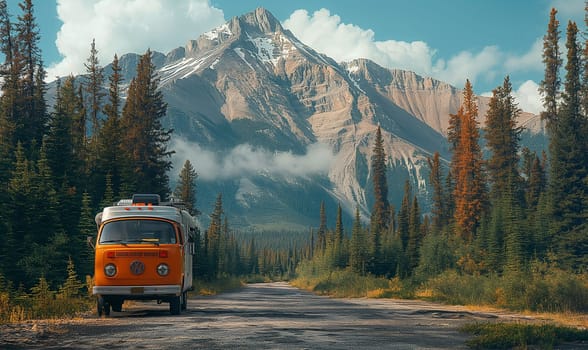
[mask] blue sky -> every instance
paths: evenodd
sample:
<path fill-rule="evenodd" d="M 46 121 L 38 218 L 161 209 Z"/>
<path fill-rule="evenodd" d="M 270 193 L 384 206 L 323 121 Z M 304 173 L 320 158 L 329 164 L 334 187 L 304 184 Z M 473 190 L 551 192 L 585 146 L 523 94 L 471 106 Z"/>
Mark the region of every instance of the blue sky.
<path fill-rule="evenodd" d="M 501 83 L 506 75 L 510 75 L 519 103 L 523 109 L 538 113 L 541 102 L 536 89 L 544 74 L 541 60 L 542 38 L 545 33 L 551 7 L 558 8 L 562 34 L 569 20 L 574 20 L 584 29 L 584 0 L 500 0 L 484 1 L 462 0 L 408 0 L 402 1 L 360 0 L 284 1 L 254 0 L 36 0 L 35 11 L 41 32 L 41 46 L 49 79 L 83 71 L 83 64 L 88 56 L 91 40 L 95 38 L 101 64 L 109 64 L 115 52 L 119 55 L 130 52 L 142 53 L 148 48 L 166 53 L 233 17 L 252 11 L 257 7 L 265 7 L 303 42 L 339 61 L 362 57 L 367 57 L 388 68 L 401 68 L 448 82 L 462 88 L 466 78 L 471 80 L 477 94 L 486 94 Z M 9 10 L 14 17 L 19 14 L 18 0 L 8 0 Z"/>

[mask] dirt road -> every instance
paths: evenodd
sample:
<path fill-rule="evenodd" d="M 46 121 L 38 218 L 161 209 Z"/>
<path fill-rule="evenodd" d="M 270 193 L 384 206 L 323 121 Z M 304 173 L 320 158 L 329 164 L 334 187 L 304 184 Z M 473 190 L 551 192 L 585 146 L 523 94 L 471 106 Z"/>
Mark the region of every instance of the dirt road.
<path fill-rule="evenodd" d="M 188 309 L 179 316 L 170 316 L 168 304 L 158 305 L 154 302 L 133 304 L 119 313 L 113 311 L 110 317 L 101 319 L 92 314 L 80 319 L 55 322 L 38 322 L 0 327 L 0 349 L 36 348 L 51 349 L 239 349 L 451 349 L 464 348 L 467 335 L 459 333 L 458 329 L 463 323 L 511 316 L 469 312 L 462 308 L 415 301 L 376 299 L 334 299 L 318 296 L 291 287 L 284 283 L 250 284 L 240 291 L 215 296 L 191 298 L 188 304 Z"/>

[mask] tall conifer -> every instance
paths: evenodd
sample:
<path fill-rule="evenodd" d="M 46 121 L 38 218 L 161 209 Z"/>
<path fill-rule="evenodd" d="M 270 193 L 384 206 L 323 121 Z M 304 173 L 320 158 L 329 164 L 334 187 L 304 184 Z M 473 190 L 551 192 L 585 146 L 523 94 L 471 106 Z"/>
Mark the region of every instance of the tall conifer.
<path fill-rule="evenodd" d="M 125 184 L 128 189 L 138 192 L 157 193 L 163 198 L 167 198 L 169 191 L 169 181 L 167 171 L 171 169 L 172 164 L 169 159 L 174 152 L 167 149 L 171 136 L 172 130 L 167 130 L 162 127 L 161 120 L 166 114 L 167 105 L 164 101 L 162 92 L 158 90 L 159 80 L 155 67 L 152 62 L 151 51 L 149 50 L 140 58 L 137 68 L 137 76 L 130 82 L 127 99 L 122 111 L 121 126 L 123 138 L 121 146 L 121 152 L 125 168 L 123 174 Z"/>
<path fill-rule="evenodd" d="M 512 95 L 512 87 L 508 75 L 504 80 L 503 85 L 494 89 L 492 98 L 490 99 L 488 111 L 486 117 L 486 126 L 484 135 L 491 154 L 487 164 L 487 168 L 491 185 L 491 193 L 495 200 L 506 192 L 511 194 L 515 194 L 515 199 L 522 194 L 520 185 L 521 179 L 518 171 L 519 161 L 518 153 L 520 140 L 521 128 L 517 126 L 517 119 L 520 111 Z M 509 186 L 515 186 L 511 189 Z"/>
<path fill-rule="evenodd" d="M 585 206 L 588 198 L 588 161 L 586 155 L 588 151 L 588 141 L 585 134 L 587 119 L 581 113 L 581 53 L 578 46 L 577 37 L 578 30 L 575 22 L 569 22 L 567 29 L 567 37 L 566 46 L 567 50 L 566 75 L 561 105 L 559 109 L 556 123 L 550 130 L 550 189 L 553 200 L 553 230 L 557 244 L 559 258 L 569 266 L 577 268 L 585 264 L 587 260 L 584 256 L 583 250 L 588 244 L 588 239 L 583 231 L 588 231 L 585 223 L 588 216 L 588 210 Z"/>
<path fill-rule="evenodd" d="M 369 254 L 368 249 L 365 232 L 362 226 L 359 210 L 359 207 L 356 207 L 355 217 L 353 223 L 351 240 L 350 244 L 349 265 L 352 270 L 357 273 L 364 274 L 367 272 L 368 255 Z"/>
<path fill-rule="evenodd" d="M 90 102 L 90 106 L 89 110 L 90 114 L 90 120 L 92 128 L 91 131 L 91 144 L 96 145 L 100 127 L 99 120 L 99 115 L 101 111 L 101 102 L 104 95 L 102 91 L 102 86 L 104 78 L 103 73 L 103 68 L 100 66 L 97 54 L 98 54 L 95 44 L 95 39 L 93 39 L 91 45 L 90 55 L 84 65 L 87 73 L 86 79 L 85 90 L 88 96 Z"/>
<path fill-rule="evenodd" d="M 541 114 L 542 119 L 546 120 L 549 129 L 557 117 L 557 101 L 561 82 L 559 76 L 559 71 L 562 64 L 562 60 L 560 56 L 559 47 L 560 32 L 559 31 L 559 22 L 556 18 L 557 10 L 553 7 L 550 13 L 550 18 L 546 35 L 544 36 L 543 51 L 543 62 L 545 65 L 545 72 L 544 79 L 541 83 L 539 89 L 543 96 L 543 104 L 545 111 Z"/>
<path fill-rule="evenodd" d="M 454 195 L 455 203 L 455 221 L 457 226 L 458 234 L 468 242 L 473 239 L 487 205 L 486 183 L 483 171 L 483 162 L 481 150 L 479 144 L 479 134 L 477 118 L 478 110 L 472 87 L 468 79 L 463 94 L 463 102 L 456 116 L 459 121 L 459 135 L 455 141 L 457 146 L 453 146 L 452 171 L 455 183 Z"/>
<path fill-rule="evenodd" d="M 183 167 L 180 172 L 179 176 L 179 180 L 176 188 L 174 193 L 176 197 L 180 200 L 185 203 L 188 210 L 192 215 L 196 215 L 199 213 L 196 207 L 196 180 L 198 176 L 190 161 L 186 160 Z"/>
<path fill-rule="evenodd" d="M 380 267 L 382 262 L 382 236 L 387 229 L 390 222 L 389 213 L 388 188 L 386 170 L 386 156 L 384 148 L 384 142 L 380 126 L 378 126 L 371 160 L 371 171 L 373 187 L 374 203 L 371 215 L 370 230 L 370 246 L 371 266 L 372 272 L 378 275 L 384 273 Z"/>
<path fill-rule="evenodd" d="M 109 78 L 109 92 L 108 99 L 104 107 L 103 112 L 106 116 L 104 123 L 99 132 L 97 155 L 96 180 L 95 188 L 99 197 L 105 191 L 104 187 L 100 185 L 108 175 L 110 178 L 111 190 L 114 197 L 118 197 L 121 189 L 121 143 L 124 136 L 120 131 L 120 117 L 122 101 L 121 96 L 121 86 L 122 82 L 121 69 L 117 55 L 115 55 L 111 65 L 112 73 Z M 132 193 L 125 193 L 126 196 Z"/>
<path fill-rule="evenodd" d="M 432 191 L 431 205 L 432 217 L 432 232 L 438 234 L 447 223 L 447 212 L 444 191 L 444 185 L 442 175 L 440 156 L 439 152 L 435 152 L 433 158 L 428 158 L 428 163 L 431 170 L 429 179 L 433 188 Z"/>
<path fill-rule="evenodd" d="M 15 131 L 17 140 L 21 141 L 25 150 L 30 152 L 33 145 L 40 146 L 48 117 L 44 97 L 46 87 L 44 81 L 44 69 L 42 65 L 41 54 L 39 46 L 40 37 L 39 30 L 34 13 L 34 9 L 32 0 L 24 0 L 19 6 L 22 13 L 19 17 L 16 25 L 17 31 L 17 41 L 12 58 L 14 60 L 22 60 L 22 68 L 19 85 L 22 89 L 22 109 L 20 109 L 15 123 Z"/>

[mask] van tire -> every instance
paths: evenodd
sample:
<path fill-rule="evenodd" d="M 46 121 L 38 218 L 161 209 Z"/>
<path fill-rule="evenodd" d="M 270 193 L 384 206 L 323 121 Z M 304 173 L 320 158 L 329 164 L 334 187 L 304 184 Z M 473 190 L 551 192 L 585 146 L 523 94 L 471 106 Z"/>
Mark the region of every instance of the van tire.
<path fill-rule="evenodd" d="M 186 310 L 187 308 L 187 302 L 188 296 L 187 291 L 186 291 L 182 293 L 182 299 L 181 306 L 181 310 Z"/>
<path fill-rule="evenodd" d="M 102 315 L 109 316 L 110 314 L 110 307 L 111 309 L 110 303 L 106 301 L 103 297 L 102 298 L 101 296 L 97 298 L 97 311 L 98 317 L 102 317 Z"/>
<path fill-rule="evenodd" d="M 113 301 L 111 304 L 112 311 L 117 312 L 122 312 L 122 308 L 123 302 L 122 300 L 115 300 L 117 301 Z"/>
<path fill-rule="evenodd" d="M 170 299 L 170 313 L 173 315 L 179 315 L 181 312 L 181 306 L 182 300 L 181 296 L 175 296 Z"/>

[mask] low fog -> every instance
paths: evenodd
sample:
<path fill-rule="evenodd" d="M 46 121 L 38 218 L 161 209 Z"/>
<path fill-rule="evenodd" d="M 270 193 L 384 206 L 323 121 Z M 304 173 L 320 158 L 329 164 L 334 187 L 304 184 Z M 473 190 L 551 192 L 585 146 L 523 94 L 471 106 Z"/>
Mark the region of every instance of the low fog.
<path fill-rule="evenodd" d="M 304 155 L 299 155 L 288 152 L 273 152 L 266 149 L 244 144 L 239 145 L 227 152 L 222 153 L 201 147 L 198 143 L 192 143 L 180 138 L 175 138 L 169 148 L 176 151 L 172 158 L 173 166 L 171 175 L 172 180 L 176 179 L 186 160 L 190 160 L 198 175 L 198 180 L 205 181 L 235 179 L 260 174 L 271 176 L 292 177 L 304 177 L 314 175 L 327 174 L 331 166 L 335 156 L 328 145 L 317 143 L 309 145 Z"/>

